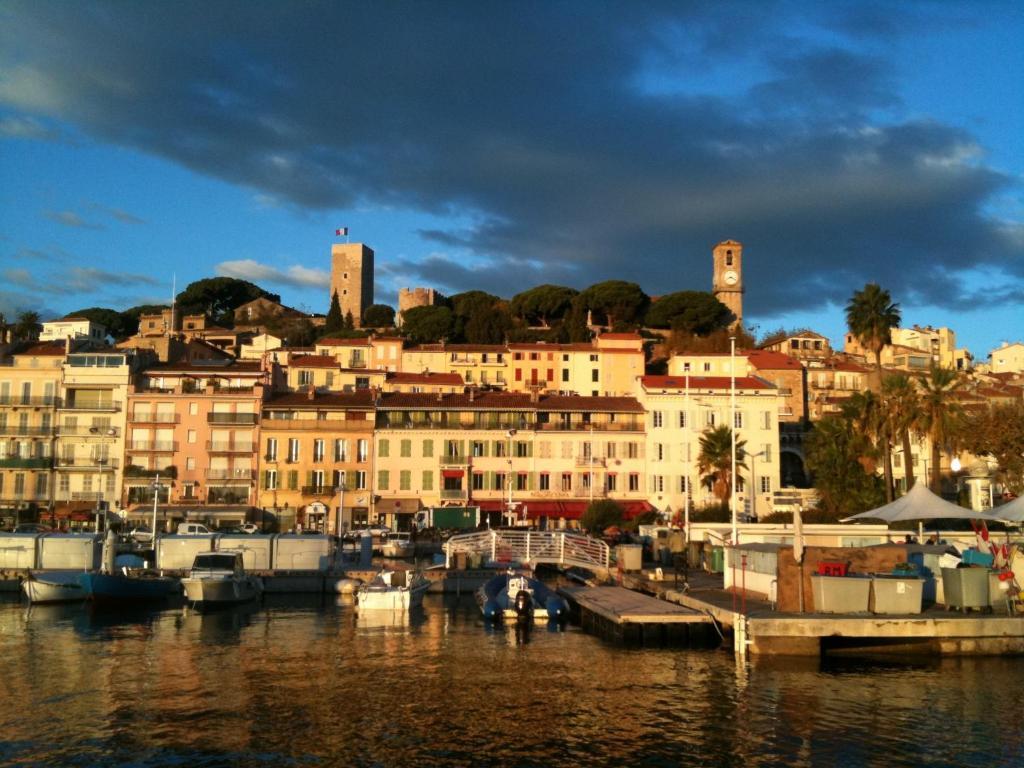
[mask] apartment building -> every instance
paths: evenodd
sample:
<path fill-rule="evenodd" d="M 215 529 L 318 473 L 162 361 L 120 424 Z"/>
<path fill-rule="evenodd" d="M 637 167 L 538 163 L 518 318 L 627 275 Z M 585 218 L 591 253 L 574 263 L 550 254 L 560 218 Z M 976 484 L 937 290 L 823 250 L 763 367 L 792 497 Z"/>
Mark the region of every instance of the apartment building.
<path fill-rule="evenodd" d="M 221 522 L 244 520 L 247 506 L 254 503 L 260 411 L 271 373 L 259 362 L 200 361 L 195 363 L 153 364 L 140 373 L 129 391 L 124 449 L 125 473 L 122 502 L 132 515 L 145 517 L 145 510 L 152 504 L 154 491 L 162 504 L 181 505 L 182 510 Z M 154 479 L 159 475 L 160 485 L 154 489 Z"/>
<path fill-rule="evenodd" d="M 11 524 L 22 515 L 31 516 L 52 510 L 53 470 L 53 448 L 62 369 L 66 350 L 64 341 L 57 343 L 40 343 L 6 359 L 0 365 L 0 518 Z"/>
<path fill-rule="evenodd" d="M 649 500 L 658 509 L 671 515 L 680 515 L 683 511 L 717 503 L 712 490 L 699 476 L 700 436 L 710 428 L 731 423 L 733 382 L 729 376 L 644 376 L 640 381 L 637 398 L 647 414 L 645 428 Z M 735 428 L 738 441 L 745 441 L 746 469 L 739 470 L 737 481 L 737 508 L 753 519 L 771 512 L 772 492 L 778 489 L 780 476 L 779 435 L 779 409 L 783 399 L 774 385 L 758 377 L 740 376 L 735 379 Z"/>
<path fill-rule="evenodd" d="M 324 393 L 312 391 L 278 394 L 266 401 L 262 409 L 260 457 L 261 467 L 259 487 L 255 502 L 261 508 L 273 511 L 283 531 L 300 525 L 305 529 L 335 534 L 364 526 L 376 520 L 372 513 L 374 505 L 371 493 L 372 452 L 374 432 L 374 392 L 361 390 L 353 393 Z"/>
<path fill-rule="evenodd" d="M 377 404 L 374 490 L 380 519 L 391 525 L 404 528 L 420 505 L 477 505 L 496 522 L 528 521 L 551 527 L 573 526 L 593 499 L 611 498 L 622 503 L 630 516 L 649 509 L 644 481 L 644 428 L 642 408 L 635 399 L 488 392 L 456 394 L 384 393 Z"/>
<path fill-rule="evenodd" d="M 813 422 L 829 414 L 841 413 L 843 403 L 856 393 L 868 390 L 869 380 L 869 369 L 861 364 L 837 357 L 824 362 L 811 364 L 807 370 L 808 398 L 808 416 Z"/>

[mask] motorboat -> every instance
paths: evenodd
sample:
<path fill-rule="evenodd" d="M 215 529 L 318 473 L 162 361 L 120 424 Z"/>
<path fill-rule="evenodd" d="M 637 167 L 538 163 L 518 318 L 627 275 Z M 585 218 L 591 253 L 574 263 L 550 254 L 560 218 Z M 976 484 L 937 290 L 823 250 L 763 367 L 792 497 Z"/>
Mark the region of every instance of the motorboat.
<path fill-rule="evenodd" d="M 203 552 L 196 555 L 188 577 L 181 580 L 187 601 L 194 605 L 208 607 L 241 603 L 256 599 L 262 595 L 263 587 L 261 579 L 246 573 L 241 550 L 220 550 L 222 551 Z"/>
<path fill-rule="evenodd" d="M 562 621 L 568 618 L 568 606 L 565 600 L 539 580 L 528 575 L 511 570 L 495 576 L 483 584 L 476 592 L 476 598 L 485 619 L 492 621 L 511 619 L 518 621 L 526 621 L 537 619 Z"/>
<path fill-rule="evenodd" d="M 409 532 L 393 532 L 385 535 L 381 544 L 381 553 L 383 557 L 397 559 L 411 558 L 415 556 L 415 542 L 413 541 Z"/>
<path fill-rule="evenodd" d="M 177 583 L 175 579 L 149 571 L 124 567 L 119 572 L 103 573 L 92 572 L 80 574 L 80 582 L 86 594 L 86 598 L 93 600 L 96 604 L 113 606 L 129 603 L 156 602 L 167 599 L 176 589 Z"/>
<path fill-rule="evenodd" d="M 86 599 L 86 593 L 80 581 L 83 572 L 78 570 L 40 571 L 30 571 L 21 584 L 21 589 L 30 603 L 49 603 L 81 601 Z"/>
<path fill-rule="evenodd" d="M 356 593 L 358 611 L 374 610 L 407 611 L 422 604 L 423 596 L 430 586 L 430 582 L 420 573 L 411 571 L 383 569 L 370 581 L 360 586 Z"/>

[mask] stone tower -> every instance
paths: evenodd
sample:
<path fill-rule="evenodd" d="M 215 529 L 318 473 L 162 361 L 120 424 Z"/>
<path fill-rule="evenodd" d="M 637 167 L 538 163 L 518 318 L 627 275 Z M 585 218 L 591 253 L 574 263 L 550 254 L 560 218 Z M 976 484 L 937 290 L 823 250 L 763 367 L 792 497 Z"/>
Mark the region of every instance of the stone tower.
<path fill-rule="evenodd" d="M 438 296 L 434 288 L 416 287 L 411 289 L 407 288 L 400 288 L 398 298 L 398 306 L 397 325 L 401 326 L 402 322 L 402 316 L 406 311 L 415 307 L 430 306 L 435 306 L 438 302 Z"/>
<path fill-rule="evenodd" d="M 328 304 L 336 291 L 343 316 L 351 311 L 356 327 L 361 327 L 363 313 L 373 302 L 374 278 L 374 250 L 361 243 L 332 244 L 331 259 L 331 280 Z"/>
<path fill-rule="evenodd" d="M 735 319 L 731 327 L 738 327 L 742 325 L 742 300 L 744 292 L 742 270 L 742 244 L 732 240 L 726 240 L 715 246 L 713 250 L 713 295 L 732 311 Z"/>

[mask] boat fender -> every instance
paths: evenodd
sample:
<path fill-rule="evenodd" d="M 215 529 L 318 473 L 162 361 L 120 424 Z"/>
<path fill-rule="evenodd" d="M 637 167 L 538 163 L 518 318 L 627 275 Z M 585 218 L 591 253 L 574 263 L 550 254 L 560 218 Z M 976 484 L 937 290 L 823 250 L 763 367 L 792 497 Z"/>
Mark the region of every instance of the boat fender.
<path fill-rule="evenodd" d="M 562 598 L 555 596 L 550 596 L 546 603 L 546 608 L 547 614 L 550 619 L 560 619 L 565 618 L 568 614 L 568 607 L 566 603 Z"/>
<path fill-rule="evenodd" d="M 501 610 L 497 601 L 493 599 L 488 599 L 484 605 L 483 610 L 484 618 L 487 620 L 498 620 L 501 616 Z"/>
<path fill-rule="evenodd" d="M 520 590 L 516 595 L 514 602 L 514 608 L 518 619 L 523 620 L 531 617 L 533 609 L 533 601 L 530 593 L 525 590 Z"/>

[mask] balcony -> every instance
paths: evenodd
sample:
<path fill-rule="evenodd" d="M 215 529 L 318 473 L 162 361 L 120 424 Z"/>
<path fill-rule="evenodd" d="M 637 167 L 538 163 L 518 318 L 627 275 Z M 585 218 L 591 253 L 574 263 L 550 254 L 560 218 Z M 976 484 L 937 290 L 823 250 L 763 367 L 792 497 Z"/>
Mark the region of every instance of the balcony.
<path fill-rule="evenodd" d="M 367 360 L 360 358 L 350 358 L 347 367 L 351 369 L 365 369 L 367 366 Z"/>
<path fill-rule="evenodd" d="M 275 431 L 297 431 L 334 432 L 371 432 L 373 428 L 373 422 L 364 420 L 292 419 L 264 419 L 261 426 L 264 433 Z"/>
<path fill-rule="evenodd" d="M 443 500 L 454 500 L 463 501 L 468 498 L 468 492 L 464 489 L 442 489 L 440 492 L 440 498 Z"/>
<path fill-rule="evenodd" d="M 135 424 L 176 424 L 180 423 L 180 415 L 176 413 L 158 412 L 145 412 L 137 411 L 129 415 L 128 422 Z"/>
<path fill-rule="evenodd" d="M 334 491 L 331 486 L 321 485 L 312 485 L 310 486 L 302 486 L 300 490 L 302 496 L 334 496 Z"/>
<path fill-rule="evenodd" d="M 52 437 L 54 433 L 53 427 L 42 427 L 36 426 L 30 427 L 7 424 L 0 426 L 0 435 L 5 436 L 44 437 Z"/>
<path fill-rule="evenodd" d="M 441 466 L 467 466 L 469 463 L 469 456 L 442 456 L 438 458 Z"/>
<path fill-rule="evenodd" d="M 242 481 L 247 482 L 252 480 L 255 476 L 255 471 L 250 469 L 231 469 L 209 468 L 205 470 L 205 477 L 209 480 L 232 481 Z"/>
<path fill-rule="evenodd" d="M 472 366 L 476 364 L 475 360 L 469 357 L 452 356 L 449 362 L 452 365 L 465 365 Z"/>
<path fill-rule="evenodd" d="M 96 502 L 104 500 L 104 493 L 99 491 L 84 491 L 80 492 L 72 492 L 69 498 L 73 501 L 87 501 Z"/>
<path fill-rule="evenodd" d="M 222 442 L 207 441 L 206 446 L 207 451 L 211 453 L 229 453 L 250 454 L 254 452 L 256 448 L 255 444 L 250 442 L 246 443 Z"/>
<path fill-rule="evenodd" d="M 0 396 L 0 406 L 6 406 L 17 407 L 21 406 L 40 407 L 59 407 L 61 399 L 54 396 L 28 396 L 10 395 L 8 396 Z"/>
<path fill-rule="evenodd" d="M 834 385 L 833 382 L 817 382 L 811 381 L 811 387 L 815 389 L 824 389 L 826 390 L 833 389 Z"/>
<path fill-rule="evenodd" d="M 212 412 L 207 414 L 207 422 L 211 424 L 225 424 L 253 426 L 257 424 L 257 415 L 254 413 L 224 413 Z"/>
<path fill-rule="evenodd" d="M 76 457 L 58 456 L 55 461 L 55 467 L 59 469 L 71 470 L 114 471 L 120 467 L 120 458 L 93 457 Z"/>
<path fill-rule="evenodd" d="M 592 456 L 594 457 L 576 457 L 576 467 L 606 467 L 606 459 L 603 457 Z"/>
<path fill-rule="evenodd" d="M 126 478 L 155 478 L 157 475 L 164 479 L 177 477 L 177 466 L 171 465 L 157 469 L 149 469 L 133 464 L 129 464 L 125 467 L 124 474 Z"/>
<path fill-rule="evenodd" d="M 779 395 L 785 397 L 791 396 L 793 393 L 793 389 L 786 387 L 781 387 L 777 390 Z"/>
<path fill-rule="evenodd" d="M 243 491 L 236 488 L 209 487 L 207 494 L 207 504 L 241 504 L 248 503 L 249 499 L 249 492 L 247 488 Z"/>
<path fill-rule="evenodd" d="M 53 465 L 53 457 L 6 457 L 0 459 L 0 469 L 12 468 L 17 469 L 50 469 Z"/>
<path fill-rule="evenodd" d="M 89 401 L 81 402 L 69 400 L 59 407 L 63 410 L 74 411 L 116 412 L 119 412 L 122 408 L 122 403 L 118 401 Z"/>
<path fill-rule="evenodd" d="M 178 450 L 179 444 L 173 441 L 167 442 L 142 441 L 133 443 L 126 449 L 130 452 L 172 453 Z"/>

